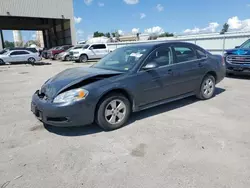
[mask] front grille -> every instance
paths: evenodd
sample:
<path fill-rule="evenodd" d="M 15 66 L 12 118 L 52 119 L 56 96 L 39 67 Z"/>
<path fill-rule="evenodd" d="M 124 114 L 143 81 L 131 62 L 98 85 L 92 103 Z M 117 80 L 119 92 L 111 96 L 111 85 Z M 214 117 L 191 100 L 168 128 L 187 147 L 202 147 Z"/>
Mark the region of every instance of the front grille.
<path fill-rule="evenodd" d="M 240 56 L 234 55 L 230 55 L 226 57 L 226 61 L 229 63 L 238 64 L 250 64 L 250 58 L 249 54 L 248 56 Z"/>

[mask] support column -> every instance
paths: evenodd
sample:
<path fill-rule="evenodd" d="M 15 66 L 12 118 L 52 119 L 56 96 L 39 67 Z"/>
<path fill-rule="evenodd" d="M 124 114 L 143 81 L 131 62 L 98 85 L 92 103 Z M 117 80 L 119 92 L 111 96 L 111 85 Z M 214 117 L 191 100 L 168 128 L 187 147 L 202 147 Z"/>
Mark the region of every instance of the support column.
<path fill-rule="evenodd" d="M 1 51 L 4 47 L 4 43 L 3 34 L 2 30 L 0 30 L 0 49 Z"/>
<path fill-rule="evenodd" d="M 64 25 L 64 21 L 62 18 L 61 23 L 61 29 L 63 40 L 63 45 L 66 45 L 65 30 Z"/>
<path fill-rule="evenodd" d="M 55 39 L 55 45 L 58 46 L 58 39 L 56 27 L 56 22 L 53 18 L 53 28 Z"/>

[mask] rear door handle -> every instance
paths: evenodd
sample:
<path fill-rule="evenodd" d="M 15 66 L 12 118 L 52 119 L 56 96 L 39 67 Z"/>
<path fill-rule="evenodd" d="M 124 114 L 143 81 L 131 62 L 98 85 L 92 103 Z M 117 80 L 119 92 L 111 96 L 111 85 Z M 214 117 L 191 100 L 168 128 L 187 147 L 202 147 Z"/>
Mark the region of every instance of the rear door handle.
<path fill-rule="evenodd" d="M 203 67 L 203 65 L 200 61 L 198 64 L 199 67 Z"/>
<path fill-rule="evenodd" d="M 173 75 L 173 73 L 172 69 L 170 69 L 166 72 L 169 72 L 167 74 Z"/>

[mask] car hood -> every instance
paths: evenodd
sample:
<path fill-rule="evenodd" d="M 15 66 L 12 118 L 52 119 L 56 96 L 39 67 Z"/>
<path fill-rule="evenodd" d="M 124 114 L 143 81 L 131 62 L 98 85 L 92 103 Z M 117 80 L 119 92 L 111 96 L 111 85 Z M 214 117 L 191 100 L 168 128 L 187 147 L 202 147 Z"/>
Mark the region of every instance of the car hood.
<path fill-rule="evenodd" d="M 3 59 L 8 58 L 10 56 L 0 54 L 0 58 Z"/>
<path fill-rule="evenodd" d="M 68 52 L 64 51 L 66 52 L 62 52 L 58 55 L 63 56 L 68 55 L 70 53 Z"/>
<path fill-rule="evenodd" d="M 250 55 L 250 49 L 238 48 L 236 49 L 225 50 L 227 51 L 225 52 L 229 55 Z"/>
<path fill-rule="evenodd" d="M 116 71 L 101 69 L 89 67 L 90 68 L 85 68 L 79 67 L 81 68 L 74 68 L 68 69 L 58 74 L 47 81 L 42 87 L 40 93 L 41 93 L 45 94 L 48 98 L 52 99 L 56 96 L 62 92 L 75 88 L 82 87 L 85 85 L 114 76 L 121 74 L 123 73 L 121 72 Z"/>

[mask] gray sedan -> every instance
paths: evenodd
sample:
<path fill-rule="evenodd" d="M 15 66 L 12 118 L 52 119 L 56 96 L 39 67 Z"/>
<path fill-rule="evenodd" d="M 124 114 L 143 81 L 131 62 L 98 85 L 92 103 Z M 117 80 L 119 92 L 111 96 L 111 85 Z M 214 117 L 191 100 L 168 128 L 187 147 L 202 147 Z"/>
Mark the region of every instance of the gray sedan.
<path fill-rule="evenodd" d="M 36 91 L 32 98 L 31 109 L 37 118 L 46 124 L 56 126 L 83 126 L 95 122 L 105 130 L 113 130 L 122 127 L 128 120 L 131 113 L 194 95 L 203 100 L 209 99 L 214 96 L 215 90 L 215 85 L 221 81 L 225 75 L 225 64 L 222 56 L 217 55 L 213 55 L 201 48 L 193 44 L 178 42 L 165 42 L 161 43 L 152 43 L 133 45 L 117 49 L 89 68 L 76 68 L 68 69 L 51 78 L 45 82 L 41 89 Z"/>

